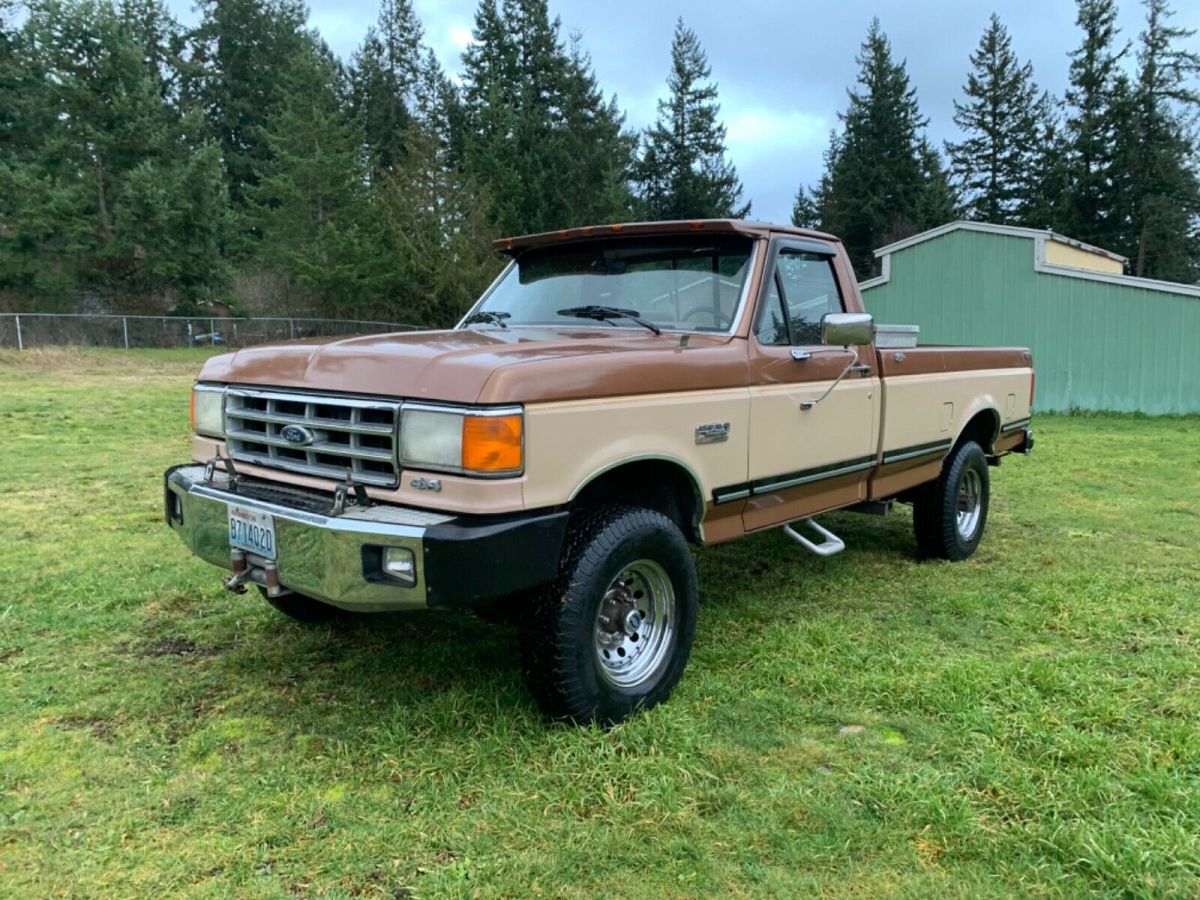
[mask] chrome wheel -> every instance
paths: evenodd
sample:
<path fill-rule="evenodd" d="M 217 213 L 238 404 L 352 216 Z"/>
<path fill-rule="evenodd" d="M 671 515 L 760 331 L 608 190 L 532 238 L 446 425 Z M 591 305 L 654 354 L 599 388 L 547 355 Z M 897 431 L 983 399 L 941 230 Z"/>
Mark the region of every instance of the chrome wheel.
<path fill-rule="evenodd" d="M 675 636 L 675 592 L 671 581 L 664 568 L 654 560 L 642 559 L 628 565 L 609 583 L 596 617 L 594 646 L 600 674 L 611 685 L 624 689 L 636 688 L 654 676 L 669 653 Z"/>
<path fill-rule="evenodd" d="M 980 521 L 982 508 L 982 478 L 977 470 L 969 468 L 964 471 L 958 487 L 956 525 L 959 536 L 965 540 L 973 538 Z"/>

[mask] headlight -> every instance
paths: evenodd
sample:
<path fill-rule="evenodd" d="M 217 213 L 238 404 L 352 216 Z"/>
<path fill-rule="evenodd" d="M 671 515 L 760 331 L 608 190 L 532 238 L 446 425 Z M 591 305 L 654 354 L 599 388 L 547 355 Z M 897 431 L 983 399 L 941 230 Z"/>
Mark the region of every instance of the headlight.
<path fill-rule="evenodd" d="M 457 413 L 404 408 L 401 415 L 400 444 L 401 461 L 403 466 L 455 469 L 461 468 L 463 414 Z"/>
<path fill-rule="evenodd" d="M 523 468 L 523 417 L 520 411 L 509 410 L 481 413 L 405 406 L 401 414 L 400 451 L 402 466 L 497 476 L 519 475 Z"/>
<path fill-rule="evenodd" d="M 190 418 L 192 430 L 198 434 L 213 437 L 224 437 L 224 389 L 215 387 L 202 385 L 198 385 L 192 390 L 191 399 Z"/>

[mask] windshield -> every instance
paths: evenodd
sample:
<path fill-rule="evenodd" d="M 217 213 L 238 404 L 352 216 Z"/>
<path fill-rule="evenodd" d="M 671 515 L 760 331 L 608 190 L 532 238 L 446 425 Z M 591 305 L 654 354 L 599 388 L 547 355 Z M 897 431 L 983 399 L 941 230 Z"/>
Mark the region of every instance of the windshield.
<path fill-rule="evenodd" d="M 661 329 L 726 332 L 736 319 L 743 286 L 749 270 L 752 245 L 751 238 L 699 236 L 692 238 L 674 236 L 665 238 L 612 239 L 534 249 L 521 254 L 468 319 L 492 326 L 604 323 L 605 327 L 639 328 L 639 324 L 627 316 L 633 315 Z"/>

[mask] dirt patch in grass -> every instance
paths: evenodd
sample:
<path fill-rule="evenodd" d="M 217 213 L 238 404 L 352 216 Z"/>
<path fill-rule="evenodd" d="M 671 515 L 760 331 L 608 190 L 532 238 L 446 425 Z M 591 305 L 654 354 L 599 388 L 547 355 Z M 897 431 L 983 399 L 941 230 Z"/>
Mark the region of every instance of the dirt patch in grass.
<path fill-rule="evenodd" d="M 73 731 L 84 730 L 89 732 L 98 740 L 108 742 L 112 739 L 118 728 L 112 719 L 91 715 L 68 715 L 53 718 L 50 722 L 60 728 Z"/>
<path fill-rule="evenodd" d="M 224 648 L 217 646 L 209 646 L 203 647 L 197 646 L 191 639 L 178 637 L 168 637 L 149 642 L 135 648 L 135 654 L 143 658 L 161 658 L 171 656 L 186 658 L 201 658 L 211 656 L 220 652 Z"/>

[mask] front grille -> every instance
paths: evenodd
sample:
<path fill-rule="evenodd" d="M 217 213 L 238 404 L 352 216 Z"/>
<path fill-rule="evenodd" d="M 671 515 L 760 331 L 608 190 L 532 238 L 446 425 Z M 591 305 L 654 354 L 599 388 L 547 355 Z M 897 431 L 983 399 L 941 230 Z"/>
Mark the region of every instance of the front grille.
<path fill-rule="evenodd" d="M 232 388 L 226 392 L 225 424 L 229 453 L 234 459 L 309 475 L 344 481 L 348 471 L 355 482 L 378 486 L 393 487 L 397 485 L 396 443 L 400 403 L 329 396 Z M 292 442 L 283 438 L 283 430 L 290 425 L 302 426 L 312 436 L 311 442 Z"/>

